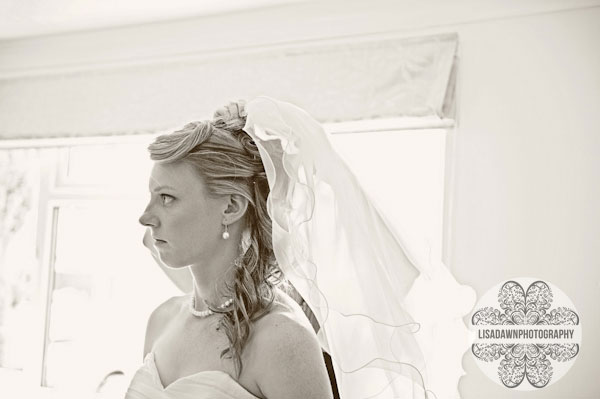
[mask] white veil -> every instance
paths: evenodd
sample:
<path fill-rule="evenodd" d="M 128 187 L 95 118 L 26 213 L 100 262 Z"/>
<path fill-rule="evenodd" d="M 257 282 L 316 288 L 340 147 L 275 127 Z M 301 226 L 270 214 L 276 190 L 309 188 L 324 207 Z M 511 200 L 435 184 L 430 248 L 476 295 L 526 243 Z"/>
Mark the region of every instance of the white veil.
<path fill-rule="evenodd" d="M 473 294 L 459 286 L 441 262 L 425 262 L 412 258 L 403 241 L 393 230 L 372 203 L 349 168 L 333 149 L 323 128 L 307 113 L 294 105 L 265 97 L 259 97 L 246 104 L 247 120 L 244 130 L 253 138 L 259 149 L 269 182 L 268 210 L 273 222 L 273 245 L 276 258 L 285 276 L 294 286 L 312 309 L 321 327 L 318 336 L 322 347 L 331 355 L 341 398 L 436 398 L 457 397 L 457 384 L 462 371 L 460 360 L 468 345 L 465 325 L 460 318 L 472 307 Z M 436 346 L 448 342 L 449 347 L 442 351 Z M 430 306 L 436 300 L 443 302 L 441 307 Z"/>

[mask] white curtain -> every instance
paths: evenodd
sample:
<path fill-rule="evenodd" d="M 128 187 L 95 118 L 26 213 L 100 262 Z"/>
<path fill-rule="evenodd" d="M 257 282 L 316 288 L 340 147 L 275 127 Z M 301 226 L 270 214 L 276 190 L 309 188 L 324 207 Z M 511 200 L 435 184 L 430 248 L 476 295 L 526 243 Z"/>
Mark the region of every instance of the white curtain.
<path fill-rule="evenodd" d="M 200 54 L 183 59 L 151 62 L 143 65 L 102 68 L 86 65 L 78 72 L 74 72 L 0 80 L 0 138 L 34 138 L 148 133 L 178 127 L 190 121 L 209 117 L 215 109 L 228 101 L 265 95 L 291 102 L 305 109 L 321 122 L 330 122 L 404 116 L 430 116 L 447 117 L 452 108 L 452 74 L 457 42 L 456 34 L 368 41 L 363 39 L 345 40 L 339 44 L 318 42 L 275 49 L 243 50 L 222 56 Z"/>

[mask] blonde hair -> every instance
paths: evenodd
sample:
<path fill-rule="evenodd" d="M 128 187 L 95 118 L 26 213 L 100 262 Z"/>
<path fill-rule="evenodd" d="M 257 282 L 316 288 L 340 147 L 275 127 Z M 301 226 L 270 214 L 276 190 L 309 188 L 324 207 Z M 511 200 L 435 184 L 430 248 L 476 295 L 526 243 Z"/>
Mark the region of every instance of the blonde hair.
<path fill-rule="evenodd" d="M 246 198 L 249 203 L 244 217 L 246 225 L 250 232 L 250 245 L 247 251 L 242 255 L 240 267 L 236 267 L 233 283 L 226 287 L 234 299 L 232 308 L 224 312 L 219 327 L 223 327 L 230 344 L 229 348 L 222 351 L 221 355 L 233 359 L 238 378 L 242 371 L 241 355 L 252 328 L 252 322 L 267 314 L 273 302 L 275 287 L 283 282 L 282 275 L 274 256 L 271 237 L 272 227 L 271 219 L 267 212 L 267 200 L 269 188 L 263 164 L 257 146 L 249 135 L 242 130 L 247 120 L 243 100 L 228 105 L 216 111 L 212 120 L 189 123 L 180 130 L 158 137 L 148 148 L 152 160 L 163 163 L 182 162 L 192 165 L 204 181 L 210 195 L 222 195 L 237 194 Z"/>

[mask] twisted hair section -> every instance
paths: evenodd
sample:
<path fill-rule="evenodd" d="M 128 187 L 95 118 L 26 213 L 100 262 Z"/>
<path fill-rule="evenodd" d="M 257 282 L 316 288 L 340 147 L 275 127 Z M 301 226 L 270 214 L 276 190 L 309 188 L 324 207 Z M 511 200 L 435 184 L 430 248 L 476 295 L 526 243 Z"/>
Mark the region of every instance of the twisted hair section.
<path fill-rule="evenodd" d="M 189 123 L 179 130 L 172 133 L 160 136 L 148 147 L 151 159 L 160 163 L 179 162 L 189 163 L 194 168 L 205 183 L 209 194 L 215 196 L 236 194 L 245 197 L 249 204 L 244 217 L 245 228 L 250 232 L 249 248 L 239 256 L 239 265 L 235 267 L 234 278 L 225 288 L 233 299 L 233 305 L 226 311 L 212 309 L 216 312 L 222 313 L 219 329 L 224 331 L 231 345 L 220 354 L 233 360 L 238 377 L 242 370 L 241 355 L 253 327 L 253 323 L 268 312 L 273 302 L 275 287 L 284 281 L 274 255 L 271 236 L 272 223 L 267 211 L 267 198 L 269 194 L 269 186 L 258 148 L 250 136 L 242 130 L 246 121 L 244 102 L 231 103 L 215 112 L 213 120 Z"/>

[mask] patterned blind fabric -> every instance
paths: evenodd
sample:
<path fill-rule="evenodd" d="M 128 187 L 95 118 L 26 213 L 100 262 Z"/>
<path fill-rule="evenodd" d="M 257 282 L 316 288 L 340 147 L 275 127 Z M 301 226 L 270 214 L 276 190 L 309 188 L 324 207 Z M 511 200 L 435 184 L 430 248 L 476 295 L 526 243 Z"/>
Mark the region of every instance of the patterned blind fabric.
<path fill-rule="evenodd" d="M 262 94 L 293 103 L 305 109 L 320 122 L 331 122 L 405 116 L 426 116 L 449 117 L 449 110 L 453 109 L 453 68 L 458 40 L 455 34 L 415 38 L 344 41 L 339 43 L 329 41 L 258 50 L 242 50 L 224 55 L 200 55 L 174 60 L 164 60 L 139 65 L 117 66 L 109 68 L 86 68 L 78 71 L 0 80 L 0 139 L 66 137 L 147 133 L 177 128 L 190 121 L 208 118 L 215 109 L 231 100 L 251 99 Z"/>

